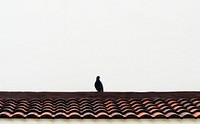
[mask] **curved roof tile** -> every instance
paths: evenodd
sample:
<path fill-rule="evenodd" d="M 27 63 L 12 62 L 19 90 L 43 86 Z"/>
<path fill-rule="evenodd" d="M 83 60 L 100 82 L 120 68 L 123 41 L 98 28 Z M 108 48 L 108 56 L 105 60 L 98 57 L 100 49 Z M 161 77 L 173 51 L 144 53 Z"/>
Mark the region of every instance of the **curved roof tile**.
<path fill-rule="evenodd" d="M 133 118 L 135 119 L 150 118 L 154 119 L 159 118 L 200 118 L 200 92 L 104 92 L 100 93 L 92 92 L 0 92 L 0 118 L 63 118 L 67 119 L 74 118 L 89 118 L 93 119 L 104 118 L 110 119 L 111 118 Z"/>

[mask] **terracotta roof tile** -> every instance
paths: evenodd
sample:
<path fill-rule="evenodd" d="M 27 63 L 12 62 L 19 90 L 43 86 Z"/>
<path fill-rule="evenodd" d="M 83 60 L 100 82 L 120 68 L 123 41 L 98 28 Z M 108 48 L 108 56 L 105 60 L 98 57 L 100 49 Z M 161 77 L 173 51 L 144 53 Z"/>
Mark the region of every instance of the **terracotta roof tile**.
<path fill-rule="evenodd" d="M 0 118 L 67 118 L 65 119 L 74 118 L 89 118 L 93 119 L 100 118 L 136 118 L 134 119 L 150 118 L 154 119 L 159 118 L 200 118 L 200 92 L 142 92 L 105 92 L 101 93 L 91 92 L 0 92 Z"/>

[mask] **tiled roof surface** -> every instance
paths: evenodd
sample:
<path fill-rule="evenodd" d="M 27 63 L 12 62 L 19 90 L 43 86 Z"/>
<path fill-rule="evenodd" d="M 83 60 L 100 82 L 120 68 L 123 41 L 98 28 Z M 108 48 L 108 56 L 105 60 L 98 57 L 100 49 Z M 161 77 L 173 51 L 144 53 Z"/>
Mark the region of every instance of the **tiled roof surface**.
<path fill-rule="evenodd" d="M 91 92 L 0 92 L 0 118 L 67 118 L 90 118 L 94 119 L 99 118 L 137 118 L 135 119 L 144 118 L 200 118 L 200 92 L 105 92 L 101 93 Z"/>

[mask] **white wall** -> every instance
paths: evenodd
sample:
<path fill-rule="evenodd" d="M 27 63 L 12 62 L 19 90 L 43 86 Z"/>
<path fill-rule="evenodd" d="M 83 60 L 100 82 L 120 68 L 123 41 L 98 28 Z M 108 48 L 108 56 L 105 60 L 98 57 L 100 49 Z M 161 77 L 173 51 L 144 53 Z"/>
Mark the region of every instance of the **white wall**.
<path fill-rule="evenodd" d="M 1 91 L 13 90 L 42 91 L 94 91 L 93 84 L 97 75 L 101 75 L 106 91 L 145 91 L 192 90 L 200 90 L 200 28 L 200 0 L 109 0 L 12 0 L 0 0 L 0 77 Z"/>

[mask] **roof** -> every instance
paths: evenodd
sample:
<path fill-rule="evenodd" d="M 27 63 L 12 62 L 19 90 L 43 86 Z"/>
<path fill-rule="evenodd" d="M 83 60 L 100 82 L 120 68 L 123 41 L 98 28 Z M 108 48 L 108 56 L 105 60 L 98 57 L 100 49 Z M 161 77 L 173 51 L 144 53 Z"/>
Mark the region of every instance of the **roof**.
<path fill-rule="evenodd" d="M 85 118 L 95 119 L 104 118 L 122 118 L 120 119 L 129 118 L 137 119 L 144 118 L 156 119 L 159 118 L 200 118 L 200 92 L 103 92 L 99 93 L 95 92 L 0 92 L 0 118 L 58 118 L 69 119 L 76 118 L 80 119 Z"/>

